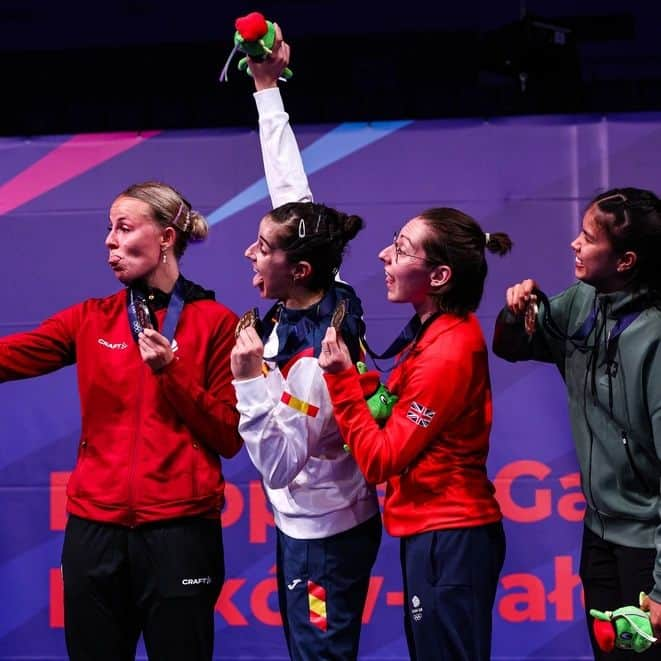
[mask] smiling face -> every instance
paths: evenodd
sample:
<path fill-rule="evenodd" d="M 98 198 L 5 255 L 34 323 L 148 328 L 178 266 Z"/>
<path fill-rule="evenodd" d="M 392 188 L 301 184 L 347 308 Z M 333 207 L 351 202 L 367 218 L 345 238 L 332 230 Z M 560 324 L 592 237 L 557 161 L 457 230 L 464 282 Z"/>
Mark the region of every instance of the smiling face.
<path fill-rule="evenodd" d="M 294 265 L 290 264 L 284 251 L 278 247 L 281 237 L 281 230 L 278 224 L 272 221 L 269 216 L 265 216 L 260 223 L 257 240 L 248 247 L 244 254 L 252 262 L 254 273 L 252 283 L 258 290 L 262 298 L 286 301 L 290 295 L 294 280 Z"/>
<path fill-rule="evenodd" d="M 113 203 L 110 210 L 110 221 L 105 244 L 109 251 L 108 262 L 118 280 L 126 285 L 140 279 L 149 282 L 161 263 L 161 244 L 163 231 L 154 219 L 149 205 L 142 201 L 128 197 L 120 196 Z"/>
<path fill-rule="evenodd" d="M 384 263 L 386 276 L 385 280 L 388 300 L 392 302 L 405 303 L 411 303 L 420 315 L 431 303 L 430 290 L 432 282 L 432 276 L 435 266 L 427 260 L 422 245 L 428 229 L 421 218 L 417 217 L 410 220 L 400 231 L 393 242 L 380 251 L 379 257 Z"/>
<path fill-rule="evenodd" d="M 588 209 L 583 218 L 581 231 L 571 245 L 575 253 L 575 274 L 576 278 L 595 287 L 598 291 L 606 293 L 618 290 L 622 287 L 625 273 L 621 259 L 615 251 L 604 228 L 597 221 L 598 210 L 594 204 Z"/>

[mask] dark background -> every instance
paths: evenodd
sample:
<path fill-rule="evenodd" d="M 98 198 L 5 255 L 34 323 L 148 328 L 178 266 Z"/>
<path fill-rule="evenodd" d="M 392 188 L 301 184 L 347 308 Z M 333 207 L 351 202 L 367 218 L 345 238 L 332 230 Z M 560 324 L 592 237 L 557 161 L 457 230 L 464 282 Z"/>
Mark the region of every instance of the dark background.
<path fill-rule="evenodd" d="M 255 117 L 250 81 L 232 65 L 229 83 L 220 84 L 217 77 L 232 47 L 235 18 L 257 9 L 280 24 L 293 48 L 292 65 L 295 77 L 286 87 L 287 105 L 296 123 L 558 113 L 661 110 L 661 2 L 642 0 L 472 0 L 384 3 L 355 0 L 248 2 L 181 0 L 99 0 L 54 2 L 50 0 L 0 0 L 0 135 L 13 135 L 254 125 Z"/>

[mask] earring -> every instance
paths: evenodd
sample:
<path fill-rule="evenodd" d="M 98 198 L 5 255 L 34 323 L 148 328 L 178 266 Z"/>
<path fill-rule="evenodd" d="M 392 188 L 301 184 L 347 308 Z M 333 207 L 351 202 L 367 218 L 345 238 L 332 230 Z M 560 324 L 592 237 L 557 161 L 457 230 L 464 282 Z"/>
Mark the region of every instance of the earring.
<path fill-rule="evenodd" d="M 167 253 L 165 248 L 163 248 L 162 251 L 162 263 L 165 264 L 167 263 Z"/>

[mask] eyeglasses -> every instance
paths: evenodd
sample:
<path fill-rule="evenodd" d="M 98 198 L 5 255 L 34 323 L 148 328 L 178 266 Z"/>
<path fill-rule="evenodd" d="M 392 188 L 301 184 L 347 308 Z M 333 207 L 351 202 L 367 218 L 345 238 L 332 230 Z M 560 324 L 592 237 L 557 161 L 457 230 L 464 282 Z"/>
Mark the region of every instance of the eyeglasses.
<path fill-rule="evenodd" d="M 400 230 L 394 231 L 393 240 L 393 248 L 395 256 L 394 262 L 395 261 L 396 265 L 400 256 L 408 257 L 413 259 L 417 259 L 428 263 L 429 264 L 433 265 L 436 263 L 426 258 L 414 255 L 405 252 L 398 246 L 397 241 L 399 237 Z"/>

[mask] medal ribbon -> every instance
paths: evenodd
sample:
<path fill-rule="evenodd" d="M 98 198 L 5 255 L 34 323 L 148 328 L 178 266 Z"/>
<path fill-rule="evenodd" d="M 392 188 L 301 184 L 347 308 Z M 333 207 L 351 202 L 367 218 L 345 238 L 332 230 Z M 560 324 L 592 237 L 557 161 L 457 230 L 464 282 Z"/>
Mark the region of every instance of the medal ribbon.
<path fill-rule="evenodd" d="M 181 275 L 177 280 L 171 295 L 162 329 L 158 331 L 172 343 L 180 315 L 183 309 L 184 303 L 184 284 Z M 135 307 L 141 303 L 148 307 L 143 293 L 137 289 L 129 288 L 127 299 L 127 309 L 129 324 L 134 339 L 137 343 L 139 334 L 144 330 Z"/>

